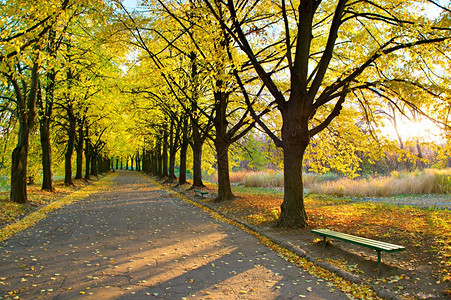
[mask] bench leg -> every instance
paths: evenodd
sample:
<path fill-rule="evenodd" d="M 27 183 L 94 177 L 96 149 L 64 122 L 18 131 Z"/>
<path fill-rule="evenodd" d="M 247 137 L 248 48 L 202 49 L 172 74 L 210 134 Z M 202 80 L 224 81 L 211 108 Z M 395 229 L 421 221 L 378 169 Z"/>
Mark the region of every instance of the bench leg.
<path fill-rule="evenodd" d="M 323 249 L 325 249 L 326 245 L 326 236 L 323 236 Z"/>
<path fill-rule="evenodd" d="M 377 250 L 378 261 L 377 261 L 378 277 L 380 277 L 381 271 L 381 251 L 379 251 Z"/>

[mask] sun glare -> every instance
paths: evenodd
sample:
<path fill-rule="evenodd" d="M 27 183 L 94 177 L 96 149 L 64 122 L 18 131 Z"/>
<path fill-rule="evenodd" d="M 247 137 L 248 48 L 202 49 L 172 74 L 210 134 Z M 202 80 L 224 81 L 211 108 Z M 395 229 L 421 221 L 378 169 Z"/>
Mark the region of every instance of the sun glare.
<path fill-rule="evenodd" d="M 404 142 L 405 141 L 410 140 L 418 138 L 422 141 L 429 142 L 439 142 L 441 139 L 440 133 L 440 128 L 430 120 L 423 120 L 417 121 L 403 120 L 398 122 L 397 126 L 398 128 L 398 132 Z M 382 129 L 382 133 L 388 136 L 392 139 L 398 139 L 394 126 L 390 122 L 384 127 Z"/>

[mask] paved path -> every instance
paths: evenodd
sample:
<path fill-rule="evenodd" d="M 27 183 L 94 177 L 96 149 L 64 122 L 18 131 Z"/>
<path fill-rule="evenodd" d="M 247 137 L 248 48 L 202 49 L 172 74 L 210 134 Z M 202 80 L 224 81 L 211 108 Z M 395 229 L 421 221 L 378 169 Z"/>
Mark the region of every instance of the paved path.
<path fill-rule="evenodd" d="M 259 243 L 255 237 L 233 226 L 214 219 L 200 208 L 191 206 L 138 173 L 130 171 L 122 171 L 104 178 L 97 191 L 84 199 L 51 213 L 49 217 L 27 230 L 0 244 L 0 299 L 13 290 L 22 299 L 76 299 L 80 298 L 111 299 L 298 299 L 346 299 L 345 295 L 290 263 L 279 257 L 272 251 Z"/>

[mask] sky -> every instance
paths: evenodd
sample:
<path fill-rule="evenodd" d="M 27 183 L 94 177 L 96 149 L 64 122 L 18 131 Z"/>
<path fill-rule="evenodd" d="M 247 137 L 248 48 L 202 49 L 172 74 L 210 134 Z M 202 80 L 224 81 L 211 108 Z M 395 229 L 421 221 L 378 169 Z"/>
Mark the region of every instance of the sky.
<path fill-rule="evenodd" d="M 122 2 L 125 7 L 125 8 L 130 9 L 132 9 L 136 8 L 137 4 L 137 0 L 123 0 Z"/>

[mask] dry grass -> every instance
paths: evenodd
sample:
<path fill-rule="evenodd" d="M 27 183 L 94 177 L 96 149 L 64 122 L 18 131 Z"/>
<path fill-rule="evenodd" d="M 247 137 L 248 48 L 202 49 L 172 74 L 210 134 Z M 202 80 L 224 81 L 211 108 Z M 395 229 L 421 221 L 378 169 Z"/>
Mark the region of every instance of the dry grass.
<path fill-rule="evenodd" d="M 403 173 L 393 172 L 391 176 L 371 178 L 369 179 L 354 180 L 345 178 L 339 180 L 326 182 L 320 184 L 312 185 L 309 189 L 309 193 L 320 194 L 326 194 L 340 196 L 367 197 L 384 197 L 408 194 L 443 194 L 451 192 L 451 169 L 439 170 L 428 169 L 411 173 Z"/>
<path fill-rule="evenodd" d="M 283 171 L 278 171 L 268 170 L 266 171 L 260 171 L 256 172 L 252 171 L 244 171 L 234 172 L 230 173 L 231 183 L 240 183 L 247 187 L 279 188 L 284 188 L 284 178 Z M 326 174 L 304 173 L 303 178 L 304 186 L 308 188 L 326 181 L 335 180 L 338 178 L 338 175 L 332 174 Z"/>
<path fill-rule="evenodd" d="M 230 175 L 230 179 L 232 183 L 238 183 L 243 182 L 248 173 L 249 172 L 243 171 L 240 171 L 236 172 L 231 172 Z M 217 183 L 217 180 L 216 181 Z"/>
<path fill-rule="evenodd" d="M 283 177 L 283 173 L 281 172 L 271 172 L 261 171 L 263 172 L 258 172 L 248 173 L 246 177 L 245 175 L 244 181 L 244 185 L 247 187 L 266 187 L 279 188 L 284 186 Z"/>

